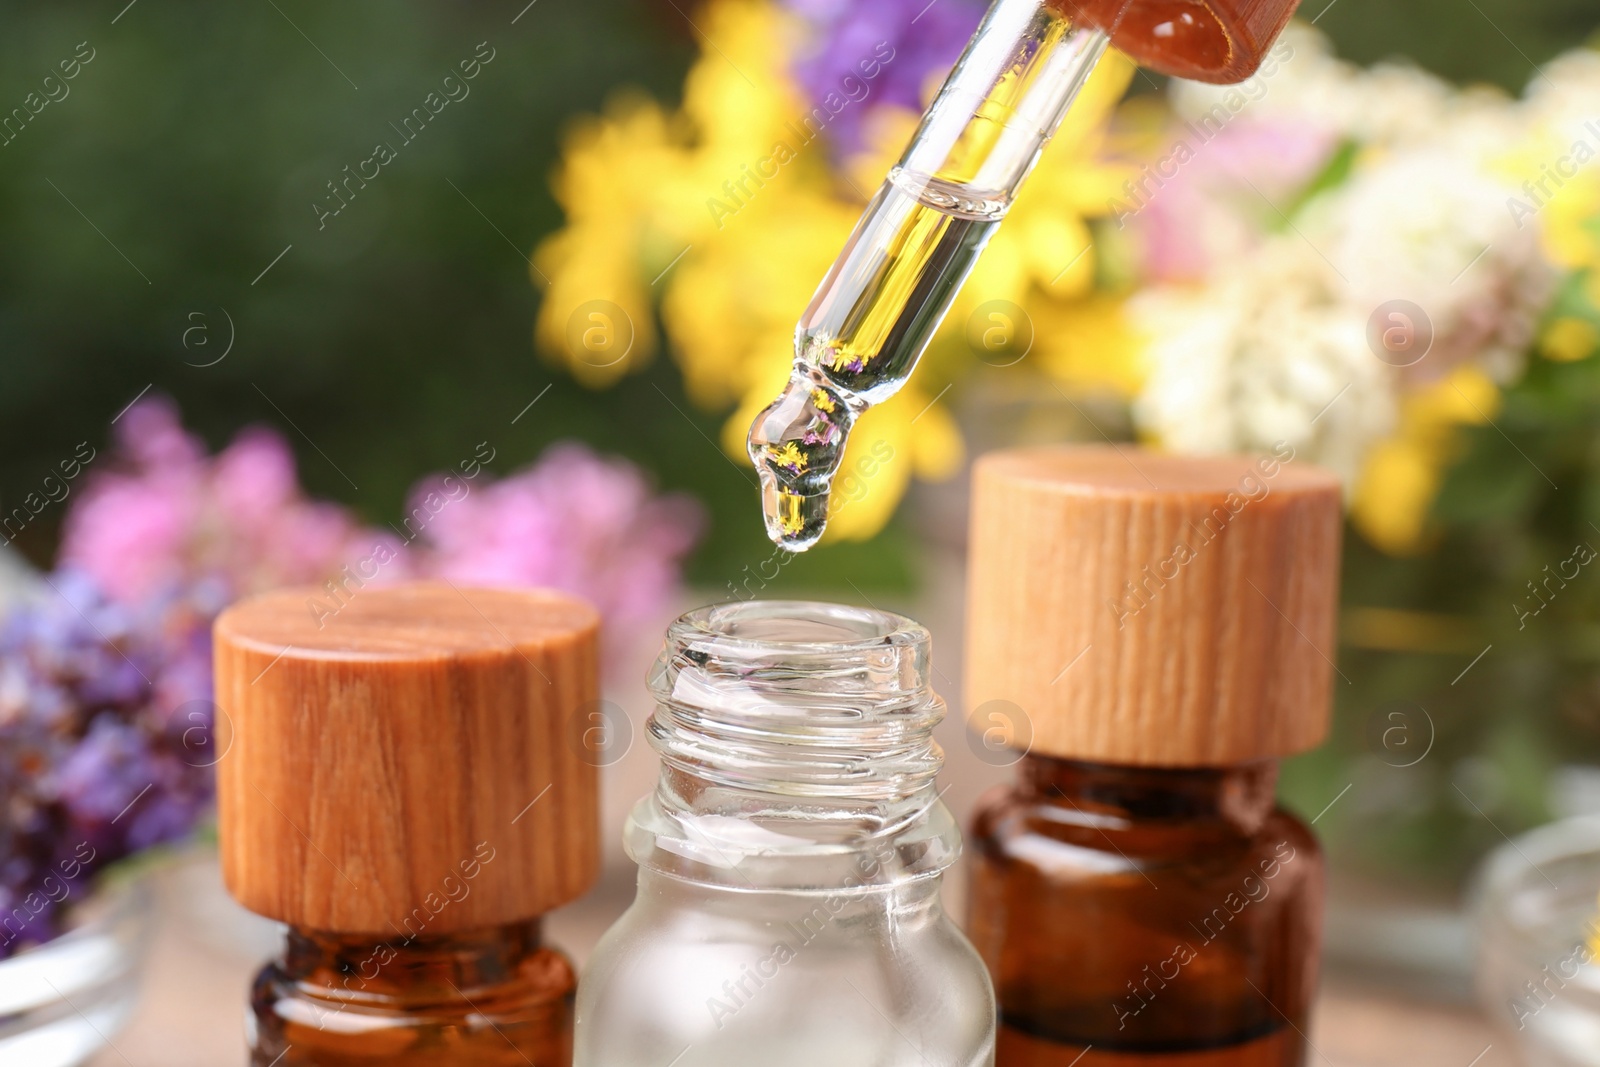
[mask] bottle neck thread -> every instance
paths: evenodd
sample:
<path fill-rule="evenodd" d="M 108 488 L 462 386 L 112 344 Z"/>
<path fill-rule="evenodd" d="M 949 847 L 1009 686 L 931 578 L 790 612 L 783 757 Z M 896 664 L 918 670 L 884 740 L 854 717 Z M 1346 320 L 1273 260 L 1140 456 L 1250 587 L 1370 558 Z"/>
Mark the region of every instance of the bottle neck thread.
<path fill-rule="evenodd" d="M 956 849 L 953 823 L 938 801 L 934 780 L 944 758 L 931 733 L 944 714 L 944 704 L 928 684 L 930 640 L 926 629 L 906 618 L 882 612 L 814 602 L 752 601 L 712 606 L 688 613 L 674 623 L 648 681 L 657 701 L 647 736 L 663 762 L 657 790 L 636 809 L 629 834 L 629 849 L 642 865 L 675 868 L 682 862 L 737 878 L 803 858 L 883 851 L 877 877 L 886 878 L 947 866 Z"/>

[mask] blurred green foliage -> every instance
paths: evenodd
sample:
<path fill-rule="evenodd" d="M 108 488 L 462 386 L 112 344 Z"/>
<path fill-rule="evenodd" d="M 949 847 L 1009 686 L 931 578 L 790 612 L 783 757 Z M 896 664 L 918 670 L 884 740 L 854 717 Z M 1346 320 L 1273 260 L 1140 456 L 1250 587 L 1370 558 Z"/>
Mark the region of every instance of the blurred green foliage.
<path fill-rule="evenodd" d="M 1592 0 L 1330 0 L 1304 0 L 1298 14 L 1330 35 L 1341 57 L 1365 65 L 1388 59 L 1408 59 L 1441 76 L 1461 84 L 1488 82 L 1518 95 L 1534 76 L 1536 65 L 1580 44 L 1600 27 L 1600 12 Z"/>
<path fill-rule="evenodd" d="M 1438 540 L 1426 554 L 1413 559 L 1390 559 L 1349 533 L 1343 587 L 1346 619 L 1334 735 L 1329 744 L 1291 764 L 1285 789 L 1300 810 L 1316 813 L 1348 784 L 1351 791 L 1319 824 L 1336 856 L 1389 873 L 1402 869 L 1427 880 L 1449 882 L 1492 846 L 1557 814 L 1558 769 L 1600 763 L 1600 495 L 1600 355 L 1558 363 L 1534 355 L 1523 378 L 1506 392 L 1492 423 L 1468 430 L 1433 508 Z M 1550 314 L 1600 326 L 1600 311 L 1582 274 L 1570 277 Z M 1365 608 L 1401 613 L 1391 625 L 1361 624 Z M 1600 238 L 1600 217 L 1587 225 Z"/>
<path fill-rule="evenodd" d="M 0 506 L 16 502 L 83 439 L 103 447 L 108 421 L 147 385 L 178 398 L 187 420 L 216 445 L 253 420 L 279 425 L 295 444 L 310 491 L 349 503 L 378 523 L 398 515 L 404 491 L 420 474 L 452 465 L 484 439 L 498 448 L 502 473 L 534 457 L 551 440 L 573 436 L 644 463 L 667 488 L 690 490 L 709 505 L 714 523 L 692 576 L 717 590 L 769 554 L 755 518 L 752 476 L 715 447 L 721 415 L 691 409 L 668 358 L 606 393 L 585 391 L 532 352 L 531 327 L 539 295 L 523 258 L 560 219 L 546 182 L 568 123 L 626 83 L 671 102 L 698 47 L 682 5 L 636 0 L 455 3 L 363 0 L 331 6 L 287 0 L 218 5 L 189 0 L 114 0 L 78 5 L 10 1 L 0 5 L 0 110 L 19 106 L 84 41 L 95 52 L 62 99 L 45 107 L 0 155 Z M 1364 60 L 1404 51 L 1451 77 L 1525 82 L 1527 62 L 1546 58 L 1593 27 L 1588 0 L 1468 0 L 1478 13 L 1447 0 L 1340 0 L 1319 19 L 1345 55 Z M 450 104 L 322 229 L 312 204 L 391 132 L 482 41 L 495 51 L 464 99 Z M 895 525 L 872 545 L 825 549 L 784 569 L 785 586 L 836 580 L 899 586 L 911 580 L 907 533 Z M 56 507 L 18 541 L 36 561 L 51 557 Z"/>
<path fill-rule="evenodd" d="M 486 438 L 498 449 L 502 474 L 561 437 L 578 437 L 643 462 L 667 487 L 691 490 L 720 516 L 752 507 L 750 481 L 709 443 L 719 421 L 689 408 L 668 362 L 606 394 L 582 389 L 533 354 L 530 331 L 538 297 L 524 257 L 561 220 L 546 183 L 566 127 L 624 82 L 671 100 L 694 51 L 687 24 L 672 10 L 622 2 L 465 4 L 370 2 L 328 6 L 272 0 L 230 6 L 142 0 L 132 6 L 7 4 L 0 47 L 0 100 L 17 105 L 86 40 L 95 57 L 0 153 L 0 209 L 8 225 L 0 263 L 0 502 L 15 502 L 82 439 L 102 445 L 111 418 L 148 384 L 177 398 L 189 423 L 217 445 L 252 420 L 278 425 L 294 443 L 310 491 L 353 504 L 375 522 L 398 515 L 405 490 L 422 473 L 451 466 Z M 483 41 L 495 57 L 409 144 L 394 130 Z M 334 202 L 326 185 L 370 156 L 377 142 L 396 144 L 399 155 L 320 227 L 314 201 Z M 707 555 L 763 557 L 760 529 L 719 522 Z M 40 562 L 52 553 L 51 524 L 41 521 L 19 544 Z M 718 542 L 723 530 L 748 533 L 734 544 Z"/>

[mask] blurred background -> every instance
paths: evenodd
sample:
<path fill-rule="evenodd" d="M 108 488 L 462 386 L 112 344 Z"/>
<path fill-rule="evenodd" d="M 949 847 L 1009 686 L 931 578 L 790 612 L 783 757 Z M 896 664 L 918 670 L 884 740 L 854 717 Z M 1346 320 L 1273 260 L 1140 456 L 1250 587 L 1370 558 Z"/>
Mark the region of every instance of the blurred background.
<path fill-rule="evenodd" d="M 627 0 L 229 5 L 116 0 L 103 6 L 5 2 L 0 69 L 0 570 L 7 606 L 0 656 L 1 891 L 26 930 L 0 950 L 18 963 L 93 915 L 130 954 L 143 936 L 154 961 L 129 1002 L 107 992 L 106 1027 L 133 1016 L 100 1063 L 242 1063 L 237 1026 L 246 978 L 274 938 L 224 899 L 207 839 L 214 746 L 206 625 L 229 600 L 264 587 L 334 578 L 383 546 L 396 576 L 557 585 L 592 597 L 607 615 L 606 685 L 620 722 L 605 772 L 609 872 L 600 892 L 557 919 L 555 933 L 579 957 L 632 892 L 616 835 L 627 806 L 653 779 L 642 677 L 666 621 L 698 602 L 812 595 L 906 611 L 933 627 L 953 712 L 959 692 L 966 469 L 975 453 L 1022 442 L 1116 439 L 1183 452 L 1291 449 L 1344 477 L 1349 507 L 1336 724 L 1328 745 L 1285 766 L 1283 801 L 1316 822 L 1333 861 L 1328 996 L 1314 1039 L 1339 1063 L 1463 1063 L 1510 1054 L 1472 1009 L 1474 869 L 1524 831 L 1600 812 L 1600 504 L 1600 359 L 1600 12 L 1588 0 L 1311 0 L 1251 83 L 1236 89 L 1177 83 L 1107 59 L 1040 165 L 908 387 L 853 434 L 828 541 L 800 558 L 776 555 L 763 534 L 742 435 L 787 372 L 792 324 L 983 11 L 973 0 Z M 942 729 L 957 814 L 1009 773 L 951 717 Z M 54 870 L 72 889 L 59 900 L 33 891 Z M 133 881 L 154 903 L 130 907 L 114 889 Z M 19 993 L 0 1012 L 49 1012 Z"/>

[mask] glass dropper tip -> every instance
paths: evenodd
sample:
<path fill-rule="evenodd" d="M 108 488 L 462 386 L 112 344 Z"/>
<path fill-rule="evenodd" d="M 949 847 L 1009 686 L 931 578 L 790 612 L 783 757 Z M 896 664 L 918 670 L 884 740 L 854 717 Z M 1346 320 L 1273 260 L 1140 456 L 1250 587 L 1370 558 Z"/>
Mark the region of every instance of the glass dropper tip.
<path fill-rule="evenodd" d="M 811 494 L 800 494 L 783 485 L 768 471 L 760 471 L 763 514 L 768 538 L 779 547 L 793 553 L 806 551 L 820 540 L 826 526 L 830 488 Z"/>
<path fill-rule="evenodd" d="M 792 552 L 806 551 L 821 538 L 826 525 L 833 478 L 840 467 L 848 434 L 857 414 L 840 393 L 808 367 L 796 367 L 780 395 L 753 421 L 746 447 L 760 479 L 763 515 L 768 536 L 775 544 Z"/>

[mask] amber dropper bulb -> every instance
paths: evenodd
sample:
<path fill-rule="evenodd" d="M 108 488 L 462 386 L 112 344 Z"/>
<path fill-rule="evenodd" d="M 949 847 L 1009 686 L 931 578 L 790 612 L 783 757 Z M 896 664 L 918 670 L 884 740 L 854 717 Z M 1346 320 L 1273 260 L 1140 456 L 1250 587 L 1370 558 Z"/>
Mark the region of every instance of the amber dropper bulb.
<path fill-rule="evenodd" d="M 540 917 L 588 889 L 598 870 L 597 770 L 580 733 L 597 696 L 596 612 L 565 594 L 420 583 L 342 591 L 303 589 L 268 594 L 230 607 L 215 624 L 217 697 L 224 755 L 219 763 L 219 833 L 226 888 L 246 908 L 289 925 L 284 949 L 255 978 L 246 1019 L 251 1067 L 436 1067 L 568 1067 L 571 1057 L 576 972 L 567 957 L 543 942 Z"/>
<path fill-rule="evenodd" d="M 1109 42 L 1161 72 L 1208 80 L 1237 81 L 1253 73 L 1292 12 L 1298 0 L 996 0 L 815 293 L 796 327 L 792 375 L 777 399 L 755 418 L 746 445 L 759 476 L 765 526 L 772 541 L 792 551 L 804 551 L 822 537 L 832 488 L 850 430 L 863 411 L 902 388 L 972 268 Z"/>
<path fill-rule="evenodd" d="M 1337 477 L 1281 454 L 1258 457 L 1174 457 L 1110 448 L 1009 450 L 981 458 L 974 471 L 965 676 L 969 723 L 990 737 L 1009 736 L 1017 780 L 981 800 L 972 825 L 968 931 L 995 981 L 999 1016 L 996 1067 L 1294 1067 L 1303 1063 L 1319 952 L 1324 860 L 1309 827 L 1275 803 L 1278 759 L 1313 748 L 1326 735 L 1332 682 L 1342 508 Z"/>

